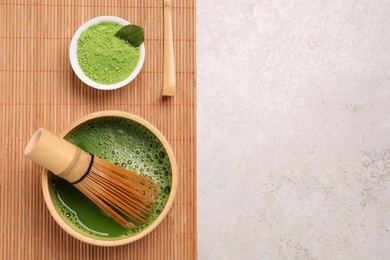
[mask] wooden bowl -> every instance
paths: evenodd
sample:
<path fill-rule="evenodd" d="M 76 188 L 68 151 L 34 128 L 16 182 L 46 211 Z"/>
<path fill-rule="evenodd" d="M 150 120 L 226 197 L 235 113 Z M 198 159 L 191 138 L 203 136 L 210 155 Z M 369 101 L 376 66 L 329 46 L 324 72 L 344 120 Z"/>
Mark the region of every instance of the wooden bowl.
<path fill-rule="evenodd" d="M 74 228 L 65 221 L 57 206 L 51 193 L 50 174 L 47 170 L 44 170 L 42 176 L 42 186 L 44 199 L 51 214 L 57 223 L 69 234 L 75 238 L 89 244 L 101 246 L 117 246 L 131 243 L 147 235 L 160 224 L 169 211 L 173 203 L 176 194 L 178 179 L 177 166 L 174 154 L 168 142 L 158 129 L 144 119 L 129 113 L 118 111 L 100 111 L 87 115 L 73 123 L 63 131 L 60 135 L 63 138 L 67 137 L 76 129 L 82 125 L 97 119 L 109 117 L 117 117 L 131 120 L 140 124 L 146 128 L 157 137 L 166 151 L 171 165 L 172 179 L 171 188 L 168 199 L 163 209 L 156 219 L 147 227 L 139 232 L 133 235 L 110 240 L 94 238 L 91 237 Z"/>

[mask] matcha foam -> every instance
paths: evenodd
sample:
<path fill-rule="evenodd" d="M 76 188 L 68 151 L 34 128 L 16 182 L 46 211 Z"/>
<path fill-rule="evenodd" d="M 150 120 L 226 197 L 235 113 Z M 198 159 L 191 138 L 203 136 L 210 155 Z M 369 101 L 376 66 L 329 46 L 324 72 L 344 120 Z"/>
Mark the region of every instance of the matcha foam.
<path fill-rule="evenodd" d="M 120 82 L 126 79 L 133 71 L 137 65 L 140 55 L 140 51 L 139 47 L 134 47 L 126 41 L 115 36 L 115 33 L 123 27 L 115 22 L 101 22 L 90 27 L 81 34 L 78 41 L 77 56 L 80 68 L 90 79 L 96 82 L 106 84 L 112 84 Z"/>
<path fill-rule="evenodd" d="M 73 227 L 89 237 L 103 239 L 116 239 L 133 235 L 148 227 L 159 215 L 165 206 L 169 196 L 172 182 L 172 174 L 169 158 L 163 146 L 155 135 L 143 126 L 133 121 L 126 119 L 112 117 L 108 118 L 98 119 L 83 125 L 77 129 L 68 137 L 68 141 L 93 154 L 99 157 L 150 178 L 158 185 L 159 191 L 158 205 L 154 209 L 149 221 L 136 229 L 128 229 L 122 226 L 110 217 L 67 181 L 51 174 L 52 196 L 64 220 Z"/>

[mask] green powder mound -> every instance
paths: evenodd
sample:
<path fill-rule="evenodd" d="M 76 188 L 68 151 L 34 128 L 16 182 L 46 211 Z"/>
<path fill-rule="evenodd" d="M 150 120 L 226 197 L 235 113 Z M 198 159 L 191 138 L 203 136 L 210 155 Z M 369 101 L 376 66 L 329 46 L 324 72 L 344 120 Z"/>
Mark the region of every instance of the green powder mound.
<path fill-rule="evenodd" d="M 90 27 L 80 35 L 78 42 L 77 55 L 80 67 L 85 74 L 92 80 L 99 83 L 108 84 L 112 84 L 120 82 L 127 78 L 135 68 L 138 62 L 140 55 L 140 51 L 139 47 L 134 47 L 125 41 L 115 36 L 115 33 L 123 27 L 115 22 L 101 22 Z"/>

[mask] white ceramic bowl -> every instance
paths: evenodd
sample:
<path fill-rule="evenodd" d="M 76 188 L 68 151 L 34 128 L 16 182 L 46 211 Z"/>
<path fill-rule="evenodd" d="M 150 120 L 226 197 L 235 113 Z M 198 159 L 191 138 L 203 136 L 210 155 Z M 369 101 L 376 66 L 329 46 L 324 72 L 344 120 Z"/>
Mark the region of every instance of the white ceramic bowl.
<path fill-rule="evenodd" d="M 78 62 L 77 53 L 78 41 L 81 34 L 87 29 L 91 26 L 104 21 L 109 21 L 117 23 L 121 25 L 126 25 L 131 23 L 121 18 L 113 16 L 101 16 L 92 19 L 81 25 L 74 35 L 71 41 L 69 52 L 70 60 L 71 65 L 76 75 L 86 84 L 94 88 L 102 90 L 112 90 L 120 88 L 128 84 L 137 76 L 141 69 L 143 65 L 145 57 L 145 51 L 144 42 L 140 46 L 140 57 L 138 61 L 137 65 L 131 74 L 124 80 L 120 82 L 113 84 L 106 84 L 98 83 L 94 81 L 87 77 L 80 67 Z"/>

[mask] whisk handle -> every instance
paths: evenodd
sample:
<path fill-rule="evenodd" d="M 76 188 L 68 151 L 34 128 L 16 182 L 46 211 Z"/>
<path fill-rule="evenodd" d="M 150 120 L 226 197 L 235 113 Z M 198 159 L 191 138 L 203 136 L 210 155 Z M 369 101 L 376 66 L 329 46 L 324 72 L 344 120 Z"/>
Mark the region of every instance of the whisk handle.
<path fill-rule="evenodd" d="M 89 164 L 91 156 L 76 146 L 48 131 L 40 127 L 33 135 L 25 148 L 24 155 L 55 174 L 71 182 L 77 181 L 85 172 Z"/>

